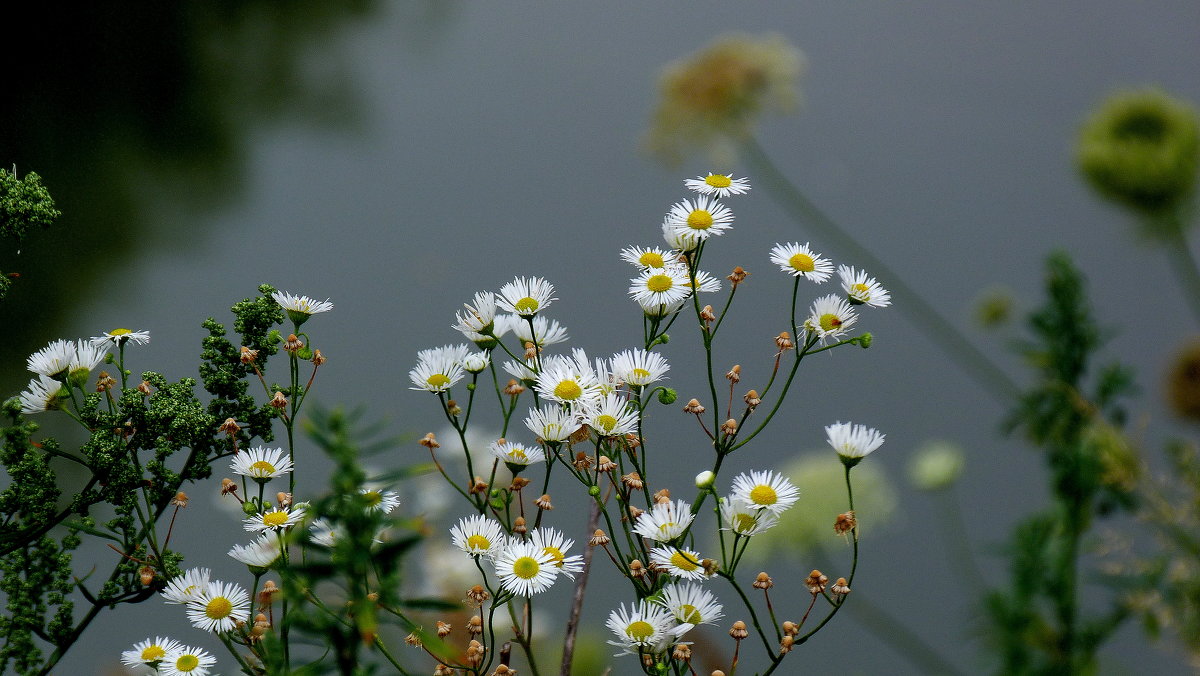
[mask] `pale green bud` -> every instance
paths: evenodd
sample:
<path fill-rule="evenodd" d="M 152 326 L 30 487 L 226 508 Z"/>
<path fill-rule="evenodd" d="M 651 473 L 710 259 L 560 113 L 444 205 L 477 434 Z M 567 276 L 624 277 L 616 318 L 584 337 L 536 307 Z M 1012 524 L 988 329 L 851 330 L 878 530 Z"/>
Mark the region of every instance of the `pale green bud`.
<path fill-rule="evenodd" d="M 932 441 L 917 450 L 909 462 L 908 471 L 910 481 L 916 489 L 928 491 L 940 490 L 950 486 L 960 477 L 965 464 L 965 455 L 961 448 L 953 443 L 941 441 Z"/>

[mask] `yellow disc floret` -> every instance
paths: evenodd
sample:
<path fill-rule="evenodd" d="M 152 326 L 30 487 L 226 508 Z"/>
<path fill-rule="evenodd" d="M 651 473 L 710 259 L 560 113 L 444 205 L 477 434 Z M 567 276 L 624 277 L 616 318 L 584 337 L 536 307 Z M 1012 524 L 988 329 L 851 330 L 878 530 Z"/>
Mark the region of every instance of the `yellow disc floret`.
<path fill-rule="evenodd" d="M 539 308 L 539 302 L 535 299 L 531 297 L 524 297 L 514 303 L 514 307 L 518 312 L 520 314 L 535 314 Z"/>
<path fill-rule="evenodd" d="M 654 268 L 661 268 L 665 266 L 664 260 L 662 256 L 655 252 L 647 252 L 642 254 L 638 260 L 641 265 Z"/>
<path fill-rule="evenodd" d="M 711 227 L 714 222 L 713 216 L 709 211 L 701 209 L 696 209 L 691 212 L 687 219 L 687 225 L 691 228 L 697 230 L 705 230 Z"/>
<path fill-rule="evenodd" d="M 815 263 L 812 257 L 803 253 L 798 253 L 789 258 L 789 265 L 794 269 L 800 272 L 813 272 L 815 268 Z"/>
<path fill-rule="evenodd" d="M 571 380 L 563 380 L 554 389 L 554 394 L 561 399 L 571 401 L 579 398 L 582 394 L 582 389 L 579 384 Z"/>
<path fill-rule="evenodd" d="M 215 620 L 223 619 L 227 617 L 232 613 L 233 609 L 232 603 L 226 598 L 222 596 L 215 597 L 206 605 L 205 612 L 208 617 Z"/>
<path fill-rule="evenodd" d="M 772 505 L 776 503 L 778 499 L 776 491 L 769 485 L 761 484 L 754 487 L 749 493 L 749 497 L 752 502 L 757 505 Z"/>
<path fill-rule="evenodd" d="M 646 281 L 646 286 L 648 290 L 657 293 L 661 293 L 669 290 L 674 286 L 674 282 L 669 275 L 661 274 L 650 276 Z"/>
<path fill-rule="evenodd" d="M 518 558 L 514 561 L 512 568 L 514 575 L 522 579 L 529 580 L 537 576 L 540 570 L 540 565 L 538 561 L 531 557 L 526 556 Z"/>
<path fill-rule="evenodd" d="M 705 180 L 706 184 L 714 188 L 728 188 L 731 184 L 731 177 L 724 175 L 717 174 L 715 175 L 709 175 Z"/>
<path fill-rule="evenodd" d="M 643 620 L 639 620 L 629 624 L 625 629 L 625 633 L 636 642 L 641 643 L 647 642 L 654 634 L 654 627 L 649 623 Z"/>

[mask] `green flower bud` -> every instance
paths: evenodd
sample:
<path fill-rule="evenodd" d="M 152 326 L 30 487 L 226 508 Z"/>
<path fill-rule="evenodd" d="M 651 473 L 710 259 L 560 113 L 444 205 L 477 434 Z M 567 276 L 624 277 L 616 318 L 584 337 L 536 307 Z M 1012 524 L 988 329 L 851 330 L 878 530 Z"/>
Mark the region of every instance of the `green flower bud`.
<path fill-rule="evenodd" d="M 1090 184 L 1104 197 L 1148 216 L 1159 217 L 1181 205 L 1193 193 L 1200 159 L 1200 138 L 1196 110 L 1156 88 L 1114 94 L 1091 117 L 1081 130 L 1077 159 L 1081 171 Z"/>
<path fill-rule="evenodd" d="M 276 345 L 283 342 L 283 337 L 278 329 L 272 329 L 267 336 L 267 341 L 271 344 Z"/>
<path fill-rule="evenodd" d="M 665 405 L 673 404 L 677 399 L 677 395 L 676 391 L 670 388 L 663 388 L 659 390 L 657 397 L 659 402 Z"/>
<path fill-rule="evenodd" d="M 258 512 L 258 508 L 253 500 L 248 500 L 242 504 L 242 508 L 244 513 L 248 516 L 254 516 Z"/>
<path fill-rule="evenodd" d="M 599 497 L 601 493 L 601 489 L 595 485 L 591 485 L 588 490 L 588 494 L 593 497 Z"/>
<path fill-rule="evenodd" d="M 707 470 L 696 475 L 695 482 L 696 487 L 700 489 L 707 489 L 712 487 L 717 476 L 711 471 L 707 471 Z"/>
<path fill-rule="evenodd" d="M 855 339 L 857 343 L 861 348 L 866 349 L 870 348 L 872 344 L 873 340 L 873 336 L 870 332 L 862 334 Z"/>
<path fill-rule="evenodd" d="M 313 352 L 308 347 L 304 347 L 299 350 L 296 353 L 297 358 L 301 360 L 306 361 L 311 360 L 313 356 Z"/>
<path fill-rule="evenodd" d="M 948 442 L 934 441 L 926 444 L 915 452 L 908 465 L 908 473 L 911 484 L 919 490 L 930 491 L 940 490 L 951 486 L 961 475 L 965 462 L 965 455 L 960 447 Z"/>
<path fill-rule="evenodd" d="M 87 384 L 90 374 L 90 370 L 86 368 L 77 368 L 72 370 L 68 373 L 67 380 L 68 384 L 73 387 L 82 389 Z"/>

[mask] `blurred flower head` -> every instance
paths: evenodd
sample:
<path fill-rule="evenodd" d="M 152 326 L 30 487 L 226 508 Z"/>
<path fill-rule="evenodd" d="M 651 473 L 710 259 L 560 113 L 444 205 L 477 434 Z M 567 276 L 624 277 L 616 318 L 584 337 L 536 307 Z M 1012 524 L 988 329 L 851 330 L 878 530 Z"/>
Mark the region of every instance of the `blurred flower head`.
<path fill-rule="evenodd" d="M 909 461 L 908 468 L 909 479 L 913 486 L 919 490 L 932 491 L 948 488 L 960 477 L 965 464 L 965 454 L 959 445 L 944 441 L 931 441 L 926 443 L 916 451 Z"/>
<path fill-rule="evenodd" d="M 676 164 L 691 150 L 707 150 L 719 164 L 732 163 L 736 143 L 750 134 L 759 115 L 766 110 L 791 111 L 800 99 L 796 84 L 803 71 L 805 62 L 802 53 L 777 34 L 755 37 L 743 34 L 730 34 L 719 38 L 701 51 L 665 66 L 660 83 L 661 98 L 646 139 L 647 149 L 666 163 Z"/>
<path fill-rule="evenodd" d="M 1200 422 L 1200 340 L 1194 340 L 1179 352 L 1171 365 L 1167 378 L 1167 399 L 1174 413 L 1180 417 L 1196 422 Z"/>
<path fill-rule="evenodd" d="M 1110 97 L 1091 117 L 1082 129 L 1077 154 L 1080 169 L 1092 186 L 1103 196 L 1147 216 L 1156 217 L 1177 208 L 1192 194 L 1200 161 L 1200 133 L 1195 109 L 1157 89 L 1121 92 Z"/>

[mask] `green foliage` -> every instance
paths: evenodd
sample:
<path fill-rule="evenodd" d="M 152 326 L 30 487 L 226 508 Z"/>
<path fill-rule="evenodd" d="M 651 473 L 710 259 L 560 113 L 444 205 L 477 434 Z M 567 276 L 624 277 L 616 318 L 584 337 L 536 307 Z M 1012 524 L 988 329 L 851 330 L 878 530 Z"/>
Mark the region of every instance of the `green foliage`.
<path fill-rule="evenodd" d="M 0 168 L 0 236 L 9 237 L 20 242 L 31 230 L 49 228 L 62 213 L 55 208 L 54 202 L 37 173 L 29 172 L 22 180 L 13 172 Z"/>

